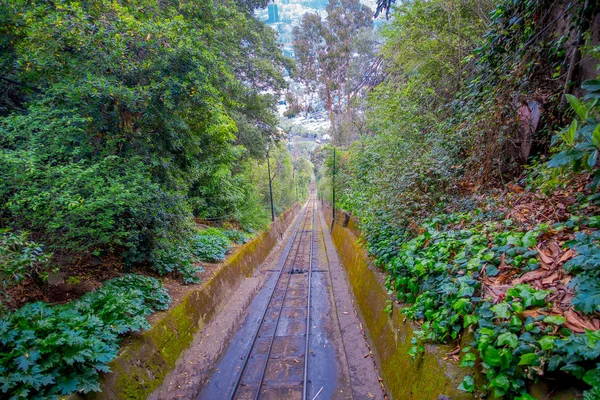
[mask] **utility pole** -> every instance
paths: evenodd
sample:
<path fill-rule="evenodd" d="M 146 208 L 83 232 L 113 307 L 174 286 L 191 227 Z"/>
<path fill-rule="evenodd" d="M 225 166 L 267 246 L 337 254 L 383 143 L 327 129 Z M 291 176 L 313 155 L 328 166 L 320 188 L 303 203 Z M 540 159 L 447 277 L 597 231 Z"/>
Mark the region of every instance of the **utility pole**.
<path fill-rule="evenodd" d="M 270 167 L 270 161 L 269 152 L 267 149 L 267 154 L 268 174 L 269 185 L 270 197 L 270 201 L 271 211 L 272 221 L 274 221 L 275 220 L 274 215 L 273 194 L 272 189 L 272 183 Z"/>
<path fill-rule="evenodd" d="M 296 202 L 298 202 L 298 185 L 296 181 L 295 174 L 295 166 L 293 166 L 293 183 L 295 187 Z"/>
<path fill-rule="evenodd" d="M 336 210 L 335 201 L 335 186 L 336 164 L 336 149 L 334 145 L 333 152 L 333 163 L 332 184 L 332 209 L 333 209 L 331 225 L 330 232 L 332 232 L 334 226 L 335 220 L 335 214 Z"/>

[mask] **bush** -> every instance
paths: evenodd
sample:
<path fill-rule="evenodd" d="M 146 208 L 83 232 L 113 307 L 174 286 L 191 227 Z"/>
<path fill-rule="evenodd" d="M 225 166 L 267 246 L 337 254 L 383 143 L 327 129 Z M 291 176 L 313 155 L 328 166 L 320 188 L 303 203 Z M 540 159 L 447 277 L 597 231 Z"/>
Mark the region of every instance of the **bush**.
<path fill-rule="evenodd" d="M 0 320 L 0 390 L 4 395 L 15 399 L 26 398 L 53 398 L 79 391 L 85 393 L 99 390 L 99 372 L 109 372 L 108 363 L 117 356 L 121 334 L 150 328 L 145 317 L 154 311 L 167 309 L 171 299 L 158 280 L 136 275 L 127 275 L 107 282 L 102 288 L 66 305 L 50 306 L 41 302 L 28 304 Z"/>
<path fill-rule="evenodd" d="M 225 234 L 216 228 L 208 228 L 193 236 L 191 240 L 191 247 L 192 251 L 200 260 L 212 262 L 224 260 L 227 252 L 231 248 L 231 243 Z"/>
<path fill-rule="evenodd" d="M 225 236 L 232 242 L 236 243 L 237 244 L 243 244 L 248 242 L 249 241 L 249 237 L 243 232 L 238 230 L 228 229 L 229 230 L 224 230 L 222 231 Z"/>
<path fill-rule="evenodd" d="M 27 277 L 46 279 L 49 269 L 50 254 L 44 254 L 42 247 L 38 243 L 27 241 L 27 232 L 15 233 L 4 230 L 0 230 L 0 277 L 5 288 L 19 283 Z"/>
<path fill-rule="evenodd" d="M 587 171 L 593 174 L 593 179 L 589 186 L 592 190 L 597 191 L 600 181 L 600 169 L 598 169 L 598 160 L 600 152 L 600 118 L 598 114 L 600 107 L 597 103 L 600 98 L 600 80 L 590 80 L 583 83 L 582 88 L 589 91 L 583 101 L 571 95 L 566 95 L 577 117 L 569 126 L 565 128 L 554 137 L 554 143 L 559 142 L 561 151 L 553 156 L 547 164 L 552 167 L 572 167 L 575 173 Z"/>
<path fill-rule="evenodd" d="M 152 224 L 148 217 L 155 199 L 153 195 L 158 189 L 152 182 L 149 174 L 139 159 L 126 159 L 115 156 L 109 156 L 94 164 L 82 162 L 61 166 L 44 166 L 36 162 L 37 154 L 0 152 L 0 180 L 4 181 L 0 186 L 0 195 L 4 195 L 10 200 L 4 205 L 10 221 L 19 221 L 19 225 L 46 235 L 51 246 L 77 252 L 83 252 L 98 249 L 112 249 L 116 247 L 135 248 L 143 236 L 141 231 L 143 227 Z"/>
<path fill-rule="evenodd" d="M 153 268 L 162 275 L 176 271 L 180 273 L 185 283 L 199 283 L 200 279 L 196 274 L 202 271 L 202 268 L 194 265 L 195 259 L 194 255 L 189 247 L 183 246 L 175 246 L 165 249 L 158 249 L 154 251 L 152 260 L 153 262 Z"/>

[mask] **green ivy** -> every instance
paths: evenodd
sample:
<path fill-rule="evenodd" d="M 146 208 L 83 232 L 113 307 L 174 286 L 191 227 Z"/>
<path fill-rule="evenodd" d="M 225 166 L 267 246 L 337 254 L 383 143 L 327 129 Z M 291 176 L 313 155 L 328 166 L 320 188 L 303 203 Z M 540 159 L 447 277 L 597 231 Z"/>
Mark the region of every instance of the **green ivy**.
<path fill-rule="evenodd" d="M 570 282 L 570 286 L 575 289 L 575 295 L 572 301 L 574 308 L 586 314 L 596 313 L 600 312 L 600 248 L 599 244 L 600 236 L 600 231 L 595 231 L 589 234 L 581 232 L 576 233 L 575 238 L 576 239 L 566 244 L 571 248 L 577 252 L 577 256 L 565 263 L 564 269 L 571 274 L 576 274 L 576 277 Z"/>
<path fill-rule="evenodd" d="M 398 301 L 405 305 L 402 311 L 408 318 L 421 323 L 414 334 L 409 354 L 415 358 L 423 354 L 425 342 L 444 343 L 458 339 L 466 329 L 474 331 L 475 341 L 463 349 L 461 367 L 473 367 L 479 357 L 486 381 L 482 389 L 498 396 L 518 397 L 526 395 L 526 383 L 543 375 L 544 371 L 568 373 L 585 382 L 593 381 L 596 375 L 594 362 L 600 361 L 596 340 L 597 332 L 576 335 L 564 327 L 565 317 L 540 314 L 535 318 L 524 312 L 531 309 L 542 311 L 548 306 L 550 291 L 536 289 L 526 284 L 518 284 L 506 291 L 505 297 L 494 304 L 490 299 L 482 297 L 481 282 L 483 275 L 496 276 L 503 265 L 509 265 L 523 273 L 538 268 L 540 263 L 536 247 L 539 236 L 551 228 L 546 224 L 541 224 L 527 232 L 517 231 L 510 220 L 495 220 L 480 212 L 447 215 L 426 221 L 420 228 L 422 233 L 411 239 L 408 235 L 389 232 L 387 239 L 369 245 L 370 251 L 377 255 L 376 262 L 389 272 L 386 282 L 389 289 L 397 294 Z M 575 277 L 570 285 L 575 289 L 574 307 L 588 314 L 597 311 L 600 299 L 597 292 L 600 280 L 597 265 L 600 261 L 599 232 L 587 234 L 579 232 L 567 246 L 577 251 L 578 255 L 563 266 Z M 561 224 L 556 224 L 553 229 L 576 229 L 580 226 L 595 224 L 596 218 L 576 218 Z M 475 390 L 473 378 L 468 376 L 460 385 L 460 389 L 470 392 Z M 380 231 L 376 237 L 383 238 Z M 385 311 L 391 312 L 389 305 Z"/>

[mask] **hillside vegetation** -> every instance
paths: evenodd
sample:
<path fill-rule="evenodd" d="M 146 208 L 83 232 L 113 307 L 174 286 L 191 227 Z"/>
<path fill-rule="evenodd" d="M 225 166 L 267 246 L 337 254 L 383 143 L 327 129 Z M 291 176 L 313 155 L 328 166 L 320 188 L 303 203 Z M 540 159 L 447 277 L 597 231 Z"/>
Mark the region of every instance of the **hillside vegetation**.
<path fill-rule="evenodd" d="M 278 121 L 275 105 L 285 84 L 284 75 L 293 68 L 293 61 L 283 56 L 274 31 L 253 16 L 254 8 L 266 6 L 266 0 L 134 1 L 2 0 L 0 6 L 0 316 L 0 398 L 47 398 L 99 390 L 99 376 L 117 354 L 122 335 L 149 327 L 145 316 L 168 307 L 171 300 L 159 277 L 169 276 L 169 282 L 198 283 L 202 262 L 221 262 L 234 243 L 241 244 L 256 232 L 267 228 L 271 220 L 269 179 L 271 183 L 275 216 L 307 197 L 312 168 L 306 160 L 292 158 L 276 129 Z"/>
<path fill-rule="evenodd" d="M 387 272 L 387 285 L 406 317 L 418 324 L 410 353 L 416 360 L 425 350 L 425 343 L 454 343 L 457 348 L 447 356 L 478 372 L 465 378 L 459 389 L 481 395 L 525 399 L 534 398 L 526 392 L 531 383 L 544 380 L 555 390 L 572 384 L 582 391 L 585 399 L 600 398 L 600 289 L 598 204 L 600 133 L 598 63 L 598 7 L 593 2 L 416 0 L 404 2 L 378 1 L 378 12 L 391 18 L 382 29 L 383 40 L 370 73 L 376 77 L 334 114 L 353 123 L 334 127 L 334 144 L 319 149 L 312 158 L 318 168 L 320 196 L 331 202 L 335 183 L 337 207 L 355 215 L 361 223 L 363 238 L 376 264 Z M 333 155 L 336 150 L 335 177 Z"/>

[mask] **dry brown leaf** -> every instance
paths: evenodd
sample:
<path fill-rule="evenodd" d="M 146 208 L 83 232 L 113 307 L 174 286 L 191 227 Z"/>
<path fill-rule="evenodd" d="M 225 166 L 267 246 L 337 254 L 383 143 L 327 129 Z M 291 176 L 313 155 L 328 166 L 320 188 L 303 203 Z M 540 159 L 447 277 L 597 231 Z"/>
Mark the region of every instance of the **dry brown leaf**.
<path fill-rule="evenodd" d="M 565 277 L 561 279 L 561 283 L 565 286 L 567 286 L 570 281 L 572 280 L 572 276 L 570 275 L 566 275 Z"/>
<path fill-rule="evenodd" d="M 537 247 L 538 253 L 540 257 L 541 261 L 542 261 L 548 265 L 553 264 L 554 260 L 549 256 L 542 251 L 538 245 Z"/>
<path fill-rule="evenodd" d="M 560 273 L 559 271 L 555 271 L 550 275 L 541 280 L 542 284 L 547 285 L 551 284 L 555 281 L 559 280 L 560 278 Z"/>
<path fill-rule="evenodd" d="M 501 274 L 497 277 L 496 282 L 496 283 L 501 284 L 503 284 L 509 281 L 517 272 L 516 270 L 509 270 L 508 272 Z M 507 270 L 510 267 L 506 267 Z"/>
<path fill-rule="evenodd" d="M 501 269 L 505 268 L 506 267 L 505 258 L 505 253 L 502 253 L 501 257 L 500 258 L 500 264 L 498 268 Z"/>
<path fill-rule="evenodd" d="M 560 257 L 559 262 L 560 263 L 562 263 L 574 257 L 575 253 L 570 249 L 569 249 Z"/>
<path fill-rule="evenodd" d="M 545 313 L 540 311 L 539 309 L 532 309 L 530 310 L 525 310 L 521 313 L 523 317 L 527 317 L 530 316 L 533 318 L 535 318 L 540 315 L 545 315 Z"/>
<path fill-rule="evenodd" d="M 570 306 L 573 298 L 574 298 L 574 294 L 572 293 L 565 293 L 561 300 L 560 299 L 561 306 L 566 307 Z"/>
<path fill-rule="evenodd" d="M 543 261 L 540 262 L 540 267 L 543 269 L 548 270 L 552 270 L 553 268 L 553 267 L 550 263 L 550 265 L 547 263 Z"/>
<path fill-rule="evenodd" d="M 526 273 L 522 276 L 514 281 L 513 283 L 516 284 L 527 282 L 529 282 L 540 279 L 544 278 L 550 274 L 551 272 L 547 270 L 540 268 L 537 269 Z"/>
<path fill-rule="evenodd" d="M 559 246 L 557 245 L 556 241 L 552 240 L 549 244 L 548 242 L 547 249 L 551 252 L 551 256 L 554 258 L 555 258 L 560 254 L 561 250 Z"/>
<path fill-rule="evenodd" d="M 520 193 L 524 191 L 524 189 L 520 186 L 508 183 L 505 185 L 511 190 L 517 193 Z"/>
<path fill-rule="evenodd" d="M 600 320 L 596 319 L 586 318 L 582 316 L 571 307 L 567 312 L 565 316 L 566 319 L 565 326 L 575 332 L 579 333 L 583 333 L 586 329 L 593 330 L 600 330 Z"/>

